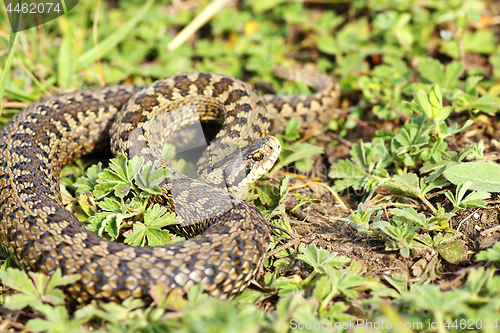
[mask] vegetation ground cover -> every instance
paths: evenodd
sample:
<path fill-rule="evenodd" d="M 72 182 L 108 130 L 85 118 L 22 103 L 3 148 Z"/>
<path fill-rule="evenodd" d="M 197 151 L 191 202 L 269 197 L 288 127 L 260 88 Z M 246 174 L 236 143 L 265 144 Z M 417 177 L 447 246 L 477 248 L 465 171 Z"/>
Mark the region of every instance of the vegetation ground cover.
<path fill-rule="evenodd" d="M 52 332 L 98 330 L 102 331 L 285 332 L 296 327 L 298 331 L 350 330 L 334 324 L 365 320 L 378 324 L 377 331 L 389 331 L 402 322 L 404 331 L 497 331 L 500 324 L 500 278 L 495 267 L 500 259 L 498 203 L 499 180 L 495 166 L 500 145 L 496 112 L 500 105 L 500 5 L 492 1 L 467 0 L 437 1 L 366 1 L 332 2 L 242 1 L 226 6 L 181 46 L 169 51 L 168 44 L 210 1 L 113 1 L 85 0 L 67 14 L 38 27 L 11 35 L 4 8 L 0 14 L 1 124 L 27 104 L 54 93 L 124 82 L 142 84 L 177 73 L 192 70 L 226 73 L 252 83 L 259 91 L 283 94 L 310 93 L 304 83 L 280 81 L 271 74 L 274 66 L 312 66 L 340 80 L 342 95 L 337 115 L 323 134 L 313 137 L 292 120 L 279 138 L 285 147 L 274 169 L 250 191 L 248 196 L 268 217 L 273 237 L 264 265 L 250 288 L 231 302 L 215 300 L 194 287 L 186 298 L 176 294 L 165 296 L 160 288 L 151 291 L 155 303 L 145 309 L 139 301 L 86 307 L 75 312 L 65 308 L 63 294 L 55 287 L 72 282 L 70 277 L 55 276 L 51 279 L 6 268 L 13 265 L 7 258 L 0 273 L 2 301 L 0 330 L 30 330 Z M 136 245 L 168 243 L 176 239 L 162 228 L 174 219 L 157 206 L 147 204 L 164 174 L 141 161 L 118 158 L 111 160 L 82 159 L 62 170 L 63 201 L 96 233 Z M 130 220 L 140 220 L 136 227 L 127 227 Z M 339 193 L 342 205 L 332 193 Z M 322 323 L 308 328 L 306 323 Z"/>

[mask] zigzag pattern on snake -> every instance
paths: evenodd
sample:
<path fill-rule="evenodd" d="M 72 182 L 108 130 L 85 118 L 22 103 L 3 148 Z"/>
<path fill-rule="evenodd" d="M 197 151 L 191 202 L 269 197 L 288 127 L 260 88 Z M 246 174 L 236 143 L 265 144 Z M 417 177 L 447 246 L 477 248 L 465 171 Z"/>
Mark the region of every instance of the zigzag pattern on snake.
<path fill-rule="evenodd" d="M 167 289 L 180 288 L 186 292 L 193 284 L 200 284 L 205 291 L 222 298 L 232 297 L 242 291 L 254 276 L 268 245 L 269 235 L 265 218 L 253 204 L 215 188 L 176 174 L 165 181 L 165 198 L 175 198 L 173 208 L 184 223 L 203 222 L 204 233 L 186 241 L 163 247 L 133 247 L 103 239 L 86 229 L 71 212 L 63 207 L 59 186 L 59 172 L 64 165 L 104 144 L 111 128 L 113 151 L 124 151 L 129 157 L 146 151 L 146 159 L 154 159 L 159 156 L 153 146 L 147 144 L 147 121 L 155 112 L 175 110 L 194 104 L 200 118 L 221 119 L 224 123 L 215 141 L 246 145 L 267 135 L 269 126 L 280 132 L 289 117 L 300 117 L 308 128 L 316 122 L 325 124 L 321 119 L 330 119 L 339 93 L 338 84 L 326 75 L 313 74 L 314 79 L 306 83 L 316 85 L 318 91 L 315 95 L 282 97 L 274 96 L 260 97 L 248 84 L 228 76 L 209 73 L 191 73 L 160 80 L 149 86 L 118 85 L 84 90 L 47 98 L 30 105 L 12 118 L 0 131 L 0 241 L 3 249 L 25 269 L 50 275 L 59 267 L 63 274 L 81 274 L 81 279 L 65 288 L 65 292 L 78 303 L 87 303 L 93 300 L 119 301 L 131 298 L 150 299 L 148 292 L 153 284 L 165 284 Z M 280 75 L 295 78 L 284 71 Z M 299 71 L 299 78 L 305 74 Z"/>

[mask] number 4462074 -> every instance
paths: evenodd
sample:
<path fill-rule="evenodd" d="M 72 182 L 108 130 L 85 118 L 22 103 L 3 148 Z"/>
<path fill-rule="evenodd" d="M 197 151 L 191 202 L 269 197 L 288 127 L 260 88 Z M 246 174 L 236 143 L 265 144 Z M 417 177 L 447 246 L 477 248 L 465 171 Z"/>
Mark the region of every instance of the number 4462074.
<path fill-rule="evenodd" d="M 474 321 L 473 319 L 463 319 L 459 320 L 455 319 L 452 323 L 451 320 L 447 320 L 444 325 L 444 327 L 448 329 L 452 328 L 459 329 L 457 328 L 464 329 L 470 329 L 474 330 L 483 328 L 487 329 L 488 327 L 492 327 L 496 329 L 499 327 L 497 323 L 497 320 L 492 321 L 491 319 L 479 319 Z"/>
<path fill-rule="evenodd" d="M 54 4 L 52 3 L 41 3 L 35 4 L 37 3 L 22 3 L 21 6 L 18 2 L 13 10 L 10 2 L 5 10 L 8 12 L 27 13 L 31 14 L 44 13 L 55 12 L 59 13 L 60 11 L 59 3 Z"/>

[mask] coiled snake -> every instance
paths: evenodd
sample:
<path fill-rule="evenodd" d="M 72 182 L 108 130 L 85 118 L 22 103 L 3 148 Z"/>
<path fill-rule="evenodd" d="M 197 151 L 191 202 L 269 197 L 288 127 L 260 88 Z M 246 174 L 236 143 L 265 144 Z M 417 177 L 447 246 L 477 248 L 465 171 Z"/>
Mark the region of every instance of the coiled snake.
<path fill-rule="evenodd" d="M 63 207 L 59 186 L 59 172 L 64 165 L 102 145 L 111 131 L 113 152 L 122 151 L 131 157 L 142 152 L 147 160 L 158 158 L 154 148 L 158 145 L 147 141 L 147 136 L 156 137 L 147 131 L 148 121 L 163 112 L 188 109 L 193 106 L 202 120 L 223 120 L 222 128 L 214 141 L 220 145 L 235 144 L 242 148 L 267 135 L 269 125 L 281 131 L 287 118 L 298 116 L 309 126 L 330 119 L 339 93 L 339 86 L 330 78 L 321 74 L 304 75 L 304 71 L 289 74 L 282 70 L 281 76 L 300 79 L 318 89 L 316 94 L 284 97 L 270 96 L 261 97 L 246 83 L 224 75 L 205 73 L 184 74 L 158 81 L 149 86 L 118 85 L 84 90 L 47 98 L 30 105 L 12 118 L 0 131 L 0 241 L 3 248 L 25 269 L 50 275 L 59 267 L 63 274 L 81 274 L 81 279 L 65 288 L 65 292 L 78 303 L 87 303 L 93 300 L 118 301 L 130 298 L 149 299 L 150 286 L 163 283 L 168 289 L 179 288 L 185 291 L 195 284 L 200 284 L 205 291 L 222 298 L 232 297 L 245 288 L 253 277 L 267 248 L 269 236 L 265 218 L 254 205 L 216 188 L 175 173 L 164 184 L 165 196 L 183 224 L 201 223 L 205 232 L 186 241 L 163 247 L 134 247 L 100 238 L 85 228 L 72 213 Z M 257 161 L 276 158 L 278 148 L 272 140 L 264 151 L 253 150 L 249 154 Z M 254 172 L 245 166 L 246 174 Z"/>

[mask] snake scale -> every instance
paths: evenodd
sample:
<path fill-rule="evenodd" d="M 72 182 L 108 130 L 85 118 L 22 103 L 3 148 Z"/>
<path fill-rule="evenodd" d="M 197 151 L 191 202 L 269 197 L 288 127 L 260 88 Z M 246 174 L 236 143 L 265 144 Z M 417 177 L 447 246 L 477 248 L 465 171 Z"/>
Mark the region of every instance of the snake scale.
<path fill-rule="evenodd" d="M 24 269 L 51 275 L 60 267 L 63 274 L 81 274 L 81 278 L 63 289 L 70 299 L 82 304 L 97 300 L 118 302 L 131 298 L 150 300 L 149 291 L 152 285 L 164 285 L 167 289 L 180 288 L 186 292 L 193 284 L 200 284 L 206 292 L 221 298 L 230 298 L 242 291 L 254 276 L 268 245 L 269 235 L 265 218 L 254 205 L 216 188 L 178 174 L 169 177 L 164 184 L 166 202 L 184 225 L 201 222 L 203 234 L 182 242 L 160 247 L 135 247 L 103 239 L 86 229 L 72 213 L 63 207 L 59 185 L 59 173 L 63 166 L 105 144 L 111 131 L 112 151 L 121 151 L 131 157 L 137 154 L 146 154 L 146 160 L 156 160 L 155 144 L 148 144 L 146 127 L 151 115 L 194 106 L 200 118 L 221 120 L 223 125 L 215 141 L 247 146 L 267 135 L 270 126 L 275 131 L 281 131 L 288 118 L 299 117 L 308 128 L 320 128 L 330 119 L 339 95 L 339 85 L 331 78 L 322 74 L 308 74 L 303 70 L 289 73 L 283 69 L 278 75 L 288 79 L 298 79 L 316 88 L 316 94 L 280 97 L 271 95 L 260 96 L 248 84 L 228 76 L 211 73 L 193 73 L 174 76 L 143 87 L 123 84 L 83 90 L 50 97 L 31 104 L 14 116 L 0 131 L 0 241 L 3 249 Z M 263 158 L 260 152 L 255 155 L 259 161 Z"/>

